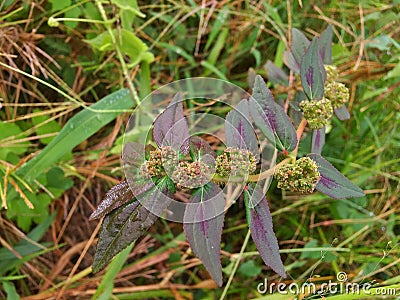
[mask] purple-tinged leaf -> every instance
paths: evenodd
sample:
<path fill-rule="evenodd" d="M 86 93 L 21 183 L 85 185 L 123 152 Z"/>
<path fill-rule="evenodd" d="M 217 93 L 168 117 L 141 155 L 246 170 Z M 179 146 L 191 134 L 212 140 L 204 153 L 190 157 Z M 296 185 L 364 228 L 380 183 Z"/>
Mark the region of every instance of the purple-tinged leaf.
<path fill-rule="evenodd" d="M 246 149 L 251 151 L 254 155 L 257 160 L 259 157 L 258 143 L 253 126 L 252 127 L 250 119 L 249 104 L 247 99 L 243 99 L 227 114 L 225 122 L 226 143 L 228 147 L 233 147 L 241 149 Z"/>
<path fill-rule="evenodd" d="M 198 136 L 191 136 L 190 139 L 190 151 L 194 161 L 200 160 L 199 159 L 199 158 L 205 155 L 209 155 L 215 159 L 218 156 L 215 152 L 207 142 L 203 139 Z"/>
<path fill-rule="evenodd" d="M 290 119 L 287 115 L 282 107 L 275 102 L 272 94 L 266 85 L 262 77 L 258 75 L 256 78 L 252 96 L 249 105 L 252 117 L 256 125 L 271 143 L 278 149 L 282 151 L 285 150 L 290 151 L 294 150 L 297 144 L 297 138 L 296 131 L 292 124 Z"/>
<path fill-rule="evenodd" d="M 340 107 L 335 109 L 334 110 L 335 115 L 342 121 L 350 119 L 350 114 L 347 109 L 346 106 L 347 105 L 344 105 Z"/>
<path fill-rule="evenodd" d="M 128 181 L 123 181 L 118 184 L 112 187 L 106 194 L 105 198 L 103 199 L 89 218 L 89 220 L 99 219 L 109 213 L 121 206 L 129 202 L 134 199 L 135 195 L 137 196 L 145 192 L 150 189 L 153 185 L 151 182 L 147 182 L 142 185 L 138 184 L 137 189 L 134 194 L 129 186 Z"/>
<path fill-rule="evenodd" d="M 313 130 L 312 137 L 311 153 L 321 154 L 323 147 L 325 143 L 325 134 L 326 128 L 324 127 L 322 128 L 317 130 Z"/>
<path fill-rule="evenodd" d="M 317 163 L 318 167 L 321 177 L 316 187 L 317 190 L 335 199 L 339 199 L 357 197 L 362 197 L 365 195 L 362 189 L 355 185 L 350 181 L 342 174 L 330 163 L 320 155 L 311 153 L 308 156 Z"/>
<path fill-rule="evenodd" d="M 288 86 L 289 83 L 287 74 L 280 68 L 273 63 L 272 61 L 268 60 L 266 64 L 264 65 L 264 69 L 266 70 L 268 78 L 268 80 L 274 84 L 279 84 L 284 86 Z"/>
<path fill-rule="evenodd" d="M 207 270 L 218 285 L 222 287 L 222 268 L 220 260 L 220 247 L 224 216 L 223 212 L 225 203 L 224 197 L 221 189 L 212 182 L 196 191 L 190 199 L 190 203 L 186 207 L 184 215 L 184 222 L 183 227 L 186 237 L 193 252 L 203 263 Z"/>
<path fill-rule="evenodd" d="M 105 216 L 99 238 L 94 258 L 93 267 L 93 272 L 97 272 L 105 267 L 113 257 L 129 245 L 145 234 L 148 229 L 158 218 L 169 204 L 165 199 L 166 197 L 160 187 L 154 186 L 152 189 L 140 195 L 136 201 L 124 205 Z"/>
<path fill-rule="evenodd" d="M 252 238 L 265 264 L 270 267 L 278 274 L 284 278 L 286 278 L 286 274 L 284 268 L 279 252 L 279 247 L 277 239 L 273 230 L 273 224 L 267 201 L 262 190 L 254 185 L 248 185 L 248 188 L 244 195 L 246 202 L 248 216 L 248 220 Z"/>
<path fill-rule="evenodd" d="M 298 65 L 301 65 L 302 60 L 310 44 L 310 42 L 303 33 L 299 30 L 293 27 L 292 32 L 292 39 L 291 50 L 294 59 Z"/>
<path fill-rule="evenodd" d="M 313 100 L 322 99 L 324 92 L 324 86 L 326 78 L 326 74 L 324 66 L 320 56 L 318 52 L 318 41 L 316 37 L 315 37 L 306 52 L 301 62 L 300 69 L 300 76 L 304 92 L 308 98 L 308 99 Z"/>
<path fill-rule="evenodd" d="M 332 63 L 332 38 L 333 36 L 332 25 L 329 25 L 323 32 L 318 39 L 318 50 L 322 60 L 324 64 L 329 65 L 333 64 Z"/>
<path fill-rule="evenodd" d="M 153 134 L 154 138 L 156 142 L 159 147 L 164 146 L 170 146 L 177 151 L 187 154 L 189 150 L 189 137 L 190 137 L 188 125 L 183 113 L 182 97 L 182 93 L 178 92 L 174 97 L 169 105 L 157 118 L 154 123 Z"/>
<path fill-rule="evenodd" d="M 295 73 L 298 74 L 300 73 L 300 63 L 297 63 L 291 51 L 285 51 L 283 55 L 283 60 L 286 66 Z"/>

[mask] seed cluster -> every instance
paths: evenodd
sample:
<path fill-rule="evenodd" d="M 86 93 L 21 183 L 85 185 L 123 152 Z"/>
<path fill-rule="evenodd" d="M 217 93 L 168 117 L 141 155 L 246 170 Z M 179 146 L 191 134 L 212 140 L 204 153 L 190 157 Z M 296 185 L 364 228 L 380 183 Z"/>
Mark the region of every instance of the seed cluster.
<path fill-rule="evenodd" d="M 313 100 L 310 101 L 306 100 L 301 101 L 299 105 L 303 112 L 304 116 L 308 123 L 310 128 L 315 129 L 319 129 L 329 124 L 331 118 L 333 113 L 332 105 L 330 100 L 324 97 L 321 101 Z"/>
<path fill-rule="evenodd" d="M 158 176 L 166 176 L 166 170 L 168 170 L 176 165 L 178 161 L 177 157 L 177 153 L 169 146 L 165 146 L 155 150 L 150 151 L 149 159 L 145 162 L 142 169 L 143 173 L 151 177 Z"/>
<path fill-rule="evenodd" d="M 226 177 L 233 176 L 233 177 L 240 176 L 246 176 L 253 173 L 256 169 L 256 160 L 252 152 L 246 149 L 240 149 L 231 147 L 227 147 L 221 155 L 217 157 L 216 162 L 216 173 L 222 177 Z"/>
<path fill-rule="evenodd" d="M 320 173 L 319 173 L 317 164 L 314 161 L 307 157 L 299 158 L 294 164 L 287 164 L 280 167 L 275 170 L 275 177 L 278 183 L 278 188 L 294 192 L 309 193 L 313 192 L 320 178 Z"/>
<path fill-rule="evenodd" d="M 175 169 L 171 177 L 171 178 L 176 184 L 178 188 L 182 188 L 191 189 L 199 187 L 204 185 L 209 182 L 212 175 L 211 172 L 211 167 L 205 163 L 200 161 L 190 162 L 184 161 L 179 163 L 179 164 Z"/>

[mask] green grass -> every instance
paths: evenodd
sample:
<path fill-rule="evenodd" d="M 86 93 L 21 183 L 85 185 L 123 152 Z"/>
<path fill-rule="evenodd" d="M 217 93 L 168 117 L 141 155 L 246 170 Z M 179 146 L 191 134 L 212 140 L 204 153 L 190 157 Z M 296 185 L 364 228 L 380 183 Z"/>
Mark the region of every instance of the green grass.
<path fill-rule="evenodd" d="M 134 89 L 141 98 L 162 85 L 186 77 L 205 76 L 226 79 L 248 90 L 249 67 L 262 76 L 267 74 L 263 67 L 268 59 L 282 65 L 282 49 L 288 43 L 290 27 L 299 28 L 311 37 L 331 23 L 334 27 L 334 63 L 340 68 L 341 80 L 351 89 L 350 120 L 343 122 L 334 119 L 322 154 L 353 182 L 365 190 L 366 197 L 349 200 L 334 200 L 318 193 L 305 197 L 273 190 L 268 196 L 283 260 L 289 276 L 285 283 L 315 280 L 319 283 L 336 280 L 336 272 L 345 271 L 351 281 L 399 288 L 400 182 L 399 170 L 400 136 L 399 36 L 398 7 L 393 3 L 366 1 L 328 2 L 323 7 L 306 1 L 257 3 L 253 1 L 238 1 L 201 7 L 201 1 L 179 1 L 148 5 L 139 1 L 139 7 L 145 18 L 131 10 L 104 4 L 107 22 L 92 2 L 65 1 L 44 3 L 26 4 L 16 10 L 9 1 L 2 3 L 0 30 L 8 41 L 2 48 L 0 55 L 1 132 L 0 137 L 0 195 L 3 206 L 8 203 L 8 210 L 3 209 L 0 216 L 0 261 L 11 262 L 0 273 L 0 298 L 16 299 L 17 295 L 42 299 L 57 297 L 68 299 L 90 299 L 101 295 L 108 299 L 217 299 L 226 292 L 226 299 L 290 299 L 289 296 L 262 295 L 257 292 L 257 284 L 267 278 L 269 282 L 281 282 L 280 278 L 263 264 L 251 239 L 245 244 L 247 229 L 244 206 L 239 202 L 227 212 L 222 239 L 222 263 L 224 270 L 224 288 L 217 288 L 203 267 L 191 252 L 183 236 L 181 224 L 162 221 L 156 223 L 145 237 L 137 242 L 127 260 L 117 259 L 105 272 L 90 274 L 98 225 L 86 220 L 108 188 L 123 178 L 118 151 L 129 114 L 121 112 L 136 105 L 128 92 L 103 114 L 98 111 L 123 88 Z M 123 48 L 99 51 L 84 42 L 117 27 L 116 16 L 122 17 L 121 24 L 145 43 L 155 59 L 132 65 L 132 53 Z M 61 22 L 58 28 L 48 27 L 47 20 L 50 16 L 89 19 L 94 22 Z M 349 295 L 325 295 L 326 299 L 356 299 Z M 377 295 L 362 295 L 366 299 L 379 299 Z M 133 87 L 127 84 L 127 78 L 133 79 Z M 28 209 L 25 203 L 31 203 L 36 209 Z M 72 129 L 76 128 L 85 123 L 85 130 Z M 23 46 L 32 51 L 22 53 Z"/>

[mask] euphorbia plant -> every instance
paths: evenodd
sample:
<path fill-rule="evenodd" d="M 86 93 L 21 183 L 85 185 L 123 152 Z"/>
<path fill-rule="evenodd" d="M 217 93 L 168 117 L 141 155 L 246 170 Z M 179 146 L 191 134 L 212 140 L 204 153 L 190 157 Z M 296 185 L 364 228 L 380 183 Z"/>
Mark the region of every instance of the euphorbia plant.
<path fill-rule="evenodd" d="M 297 89 L 297 103 L 293 101 L 295 112 L 303 116 L 296 128 L 282 106 L 277 103 L 261 77 L 256 76 L 251 97 L 241 100 L 225 117 L 226 148 L 218 156 L 209 144 L 199 136 L 190 136 L 188 123 L 184 115 L 182 93 L 177 93 L 168 106 L 156 119 L 153 126 L 153 139 L 156 147 L 130 142 L 124 146 L 123 158 L 127 180 L 113 187 L 92 215 L 92 219 L 105 216 L 103 222 L 93 266 L 94 271 L 100 270 L 118 253 L 145 233 L 147 229 L 172 206 L 175 193 L 186 198 L 182 218 L 184 231 L 191 248 L 200 259 L 218 285 L 222 286 L 222 267 L 220 261 L 220 246 L 226 203 L 230 199 L 224 199 L 223 188 L 231 185 L 238 189 L 243 195 L 251 235 L 264 262 L 282 277 L 286 277 L 284 267 L 279 254 L 278 242 L 273 230 L 272 220 L 264 189 L 264 181 L 274 175 L 280 188 L 301 193 L 312 193 L 315 189 L 335 199 L 364 196 L 363 191 L 353 184 L 320 155 L 323 144 L 324 127 L 328 124 L 333 112 L 343 118 L 345 109 L 346 88 L 336 82 L 337 73 L 333 66 L 324 67 L 324 62 L 331 63 L 331 27 L 310 43 L 299 31 L 294 31 L 292 50 L 285 55 L 288 64 L 299 76 L 302 87 Z M 269 169 L 265 170 L 260 167 L 261 149 L 255 133 L 257 128 L 283 158 L 274 168 L 275 161 L 271 161 Z M 307 122 L 314 131 L 313 147 L 314 153 L 298 158 L 298 144 Z M 271 65 L 271 74 L 282 82 L 286 82 L 283 70 Z"/>

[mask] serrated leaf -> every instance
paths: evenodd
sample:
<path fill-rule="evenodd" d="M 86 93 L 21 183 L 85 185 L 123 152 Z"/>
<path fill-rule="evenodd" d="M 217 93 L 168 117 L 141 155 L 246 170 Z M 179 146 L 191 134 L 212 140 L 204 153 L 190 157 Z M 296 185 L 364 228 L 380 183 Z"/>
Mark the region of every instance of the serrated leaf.
<path fill-rule="evenodd" d="M 293 27 L 292 32 L 292 38 L 291 51 L 293 55 L 293 57 L 297 64 L 300 66 L 303 58 L 307 50 L 310 45 L 310 42 L 304 34 L 299 30 Z"/>
<path fill-rule="evenodd" d="M 265 71 L 267 72 L 268 80 L 275 84 L 279 84 L 284 86 L 288 86 L 289 83 L 287 74 L 280 68 L 273 63 L 272 61 L 268 60 L 266 64 L 264 66 Z"/>
<path fill-rule="evenodd" d="M 318 39 L 318 51 L 322 60 L 324 64 L 329 65 L 333 64 L 332 63 L 332 38 L 333 36 L 332 25 L 329 25 L 322 33 Z"/>
<path fill-rule="evenodd" d="M 190 136 L 189 131 L 188 125 L 183 113 L 183 95 L 179 91 L 174 97 L 169 105 L 157 118 L 154 123 L 153 135 L 154 139 L 159 147 L 164 146 L 171 146 L 174 150 L 180 151 L 184 154 L 188 153 L 190 148 L 189 141 Z"/>
<path fill-rule="evenodd" d="M 290 151 L 294 150 L 297 144 L 297 138 L 296 131 L 287 115 L 282 107 L 275 102 L 271 92 L 267 87 L 262 77 L 258 75 L 255 81 L 253 92 L 249 105 L 251 114 L 256 125 L 266 137 L 277 149 Z"/>
<path fill-rule="evenodd" d="M 338 119 L 342 121 L 350 119 L 350 114 L 346 107 L 346 105 L 344 105 L 340 107 L 335 109 L 334 110 L 335 115 L 339 118 Z"/>
<path fill-rule="evenodd" d="M 164 195 L 165 189 L 159 186 L 154 186 L 153 188 L 137 197 L 136 201 L 124 205 L 113 211 L 105 216 L 99 238 L 92 268 L 93 272 L 97 272 L 106 266 L 111 259 L 129 245 L 145 234 L 148 229 L 158 218 L 169 204 Z"/>
<path fill-rule="evenodd" d="M 362 189 L 355 185 L 350 181 L 342 174 L 330 163 L 320 155 L 311 153 L 308 156 L 317 163 L 318 167 L 321 177 L 316 187 L 317 190 L 335 199 L 339 199 L 357 197 L 362 197 L 365 195 Z"/>
<path fill-rule="evenodd" d="M 183 230 L 193 252 L 203 263 L 207 270 L 218 285 L 222 287 L 222 268 L 220 260 L 220 247 L 224 216 L 223 212 L 225 203 L 224 197 L 221 189 L 212 182 L 196 191 L 190 199 L 190 204 L 185 207 Z"/>
<path fill-rule="evenodd" d="M 252 152 L 257 160 L 259 157 L 258 142 L 255 133 L 255 131 L 250 121 L 249 104 L 247 100 L 243 99 L 238 103 L 234 109 L 229 112 L 226 117 L 225 123 L 226 143 L 228 147 L 232 147 L 242 149 L 246 149 Z"/>
<path fill-rule="evenodd" d="M 321 154 L 323 146 L 324 146 L 325 142 L 325 132 L 326 128 L 324 127 L 322 128 L 317 130 L 313 130 L 312 135 L 312 140 L 311 151 L 312 153 Z"/>
<path fill-rule="evenodd" d="M 251 215 L 247 218 L 251 221 L 249 225 L 252 238 L 265 264 L 273 269 L 276 273 L 285 278 L 286 276 L 283 264 L 279 252 L 279 247 L 277 239 L 273 230 L 273 224 L 267 201 L 262 190 L 253 184 L 250 184 L 244 194 L 248 209 L 247 211 Z"/>
<path fill-rule="evenodd" d="M 300 69 L 300 76 L 304 92 L 308 98 L 308 99 L 312 100 L 321 99 L 324 94 L 324 86 L 326 78 L 326 74 L 324 66 L 321 58 L 318 52 L 318 39 L 315 37 L 306 52 L 301 62 Z"/>
<path fill-rule="evenodd" d="M 297 63 L 291 51 L 285 51 L 283 55 L 283 60 L 286 66 L 296 74 L 299 74 L 300 72 L 300 63 Z"/>
<path fill-rule="evenodd" d="M 121 206 L 132 200 L 135 196 L 130 187 L 127 181 L 123 181 L 116 185 L 115 185 L 107 192 L 105 197 L 96 208 L 89 218 L 89 220 L 97 219 L 102 217 Z M 149 182 L 145 185 L 139 186 L 140 190 L 136 190 L 136 194 L 137 196 L 153 187 L 155 185 L 151 183 L 153 182 Z"/>

